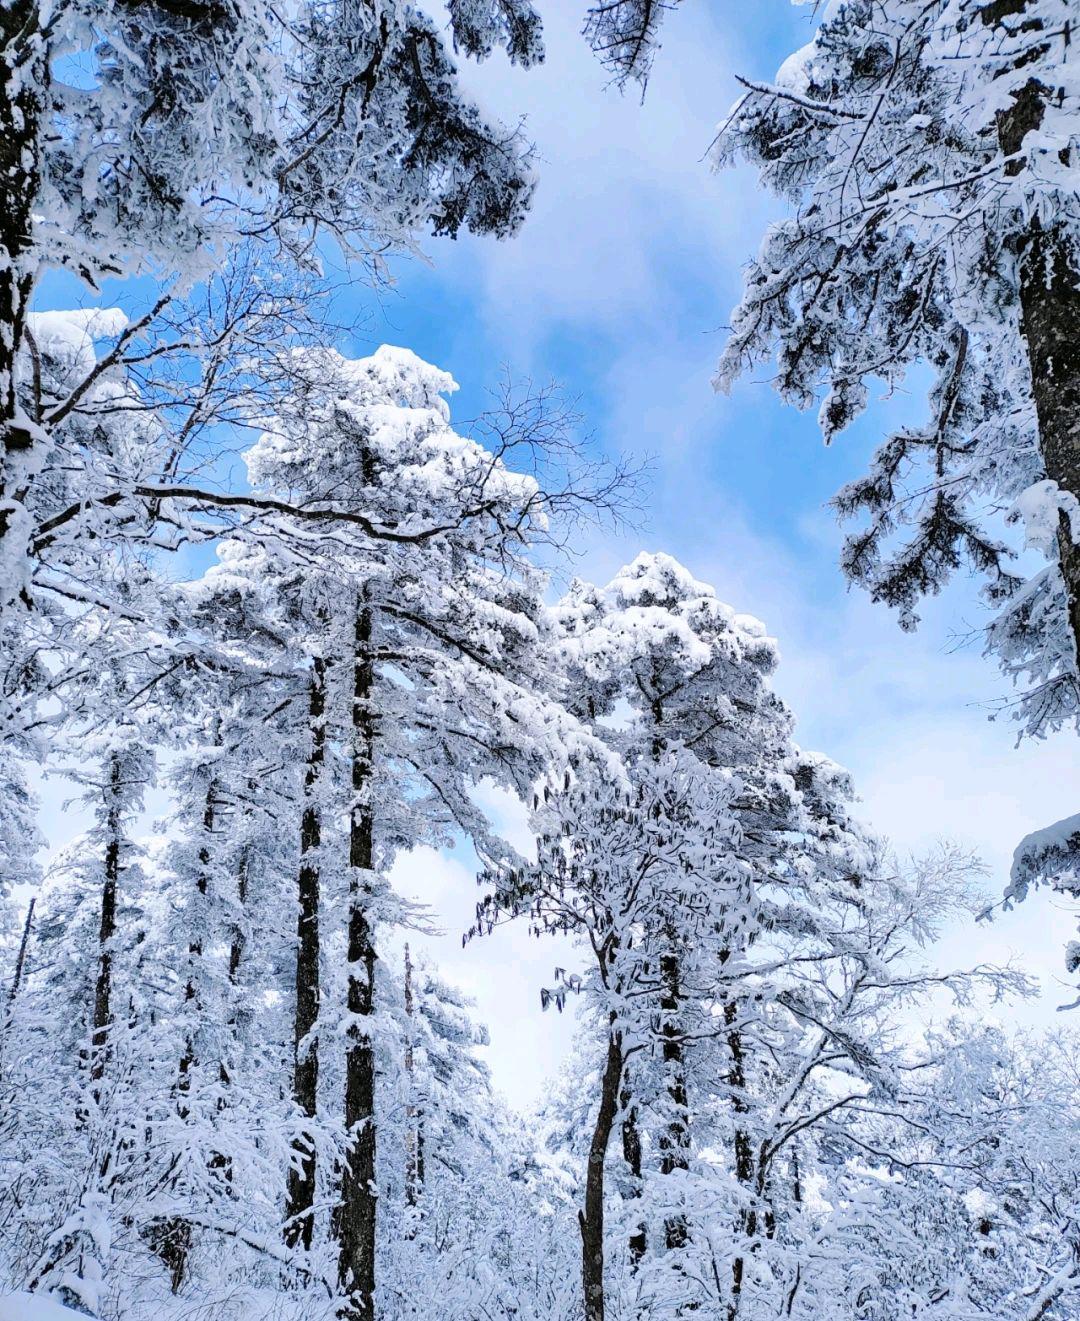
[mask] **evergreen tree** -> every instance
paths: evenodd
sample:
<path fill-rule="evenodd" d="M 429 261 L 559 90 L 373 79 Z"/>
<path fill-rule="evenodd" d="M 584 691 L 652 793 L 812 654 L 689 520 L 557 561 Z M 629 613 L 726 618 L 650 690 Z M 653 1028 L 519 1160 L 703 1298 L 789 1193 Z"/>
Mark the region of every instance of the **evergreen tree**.
<path fill-rule="evenodd" d="M 867 475 L 844 488 L 833 501 L 841 516 L 866 515 L 868 525 L 848 538 L 841 563 L 847 577 L 899 611 L 902 627 L 915 627 L 919 598 L 937 592 L 962 564 L 985 579 L 985 597 L 997 609 L 986 642 L 1022 691 L 1015 714 L 1035 736 L 1075 720 L 1080 642 L 1077 425 L 1080 379 L 1073 334 L 1080 269 L 1074 167 L 1077 115 L 1076 61 L 1067 7 L 1050 1 L 854 0 L 832 7 L 811 42 L 785 62 L 773 85 L 750 84 L 720 132 L 714 158 L 720 166 L 744 157 L 759 167 L 764 183 L 799 209 L 769 231 L 748 275 L 715 383 L 725 390 L 751 365 L 776 356 L 775 386 L 786 401 L 807 409 L 826 385 L 818 419 L 827 443 L 865 410 L 874 377 L 896 387 L 919 362 L 933 370 L 927 423 L 900 429 L 878 448 Z M 1041 552 L 1046 567 L 1027 575 L 990 514 L 1002 511 L 1025 527 L 1027 545 Z"/>

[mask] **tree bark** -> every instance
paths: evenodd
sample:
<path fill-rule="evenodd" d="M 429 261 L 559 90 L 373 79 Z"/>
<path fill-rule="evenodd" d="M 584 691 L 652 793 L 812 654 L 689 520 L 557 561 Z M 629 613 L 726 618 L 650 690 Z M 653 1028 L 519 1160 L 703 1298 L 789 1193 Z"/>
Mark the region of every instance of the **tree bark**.
<path fill-rule="evenodd" d="M 109 760 L 105 835 L 104 866 L 99 930 L 98 969 L 95 990 L 90 1070 L 91 1081 L 97 1083 L 103 1078 L 109 1047 L 109 1030 L 111 1023 L 112 972 L 113 966 L 113 941 L 116 934 L 116 919 L 120 862 L 120 808 L 119 793 L 122 771 L 120 759 L 114 755 Z"/>
<path fill-rule="evenodd" d="M 20 591 L 21 574 L 17 569 L 24 548 L 12 544 L 20 534 L 19 508 L 38 457 L 34 453 L 36 439 L 18 403 L 17 358 L 25 336 L 26 320 L 38 266 L 33 240 L 33 209 L 40 187 L 41 118 L 48 77 L 45 40 L 40 30 L 38 0 L 13 0 L 0 6 L 0 613 Z"/>
<path fill-rule="evenodd" d="M 350 868 L 348 950 L 349 967 L 346 1066 L 345 1121 L 352 1143 L 343 1168 L 338 1227 L 340 1238 L 339 1281 L 348 1299 L 341 1314 L 345 1321 L 375 1321 L 375 1252 L 377 1205 L 374 1042 L 365 1021 L 373 1014 L 375 953 L 370 913 L 374 823 L 371 799 L 375 733 L 371 702 L 374 674 L 372 658 L 372 610 L 364 604 L 358 610 L 355 627 L 352 780 L 353 799 L 350 815 Z"/>
<path fill-rule="evenodd" d="M 753 1150 L 750 1135 L 742 1121 L 749 1109 L 745 1095 L 746 1081 L 741 1033 L 734 1026 L 738 1013 L 735 1001 L 728 1001 L 724 1007 L 725 1023 L 729 1029 L 728 1044 L 731 1057 L 731 1068 L 728 1075 L 733 1108 L 737 1117 L 734 1140 L 735 1173 L 738 1180 L 747 1190 L 751 1190 L 754 1173 Z M 745 1257 L 739 1253 L 732 1262 L 732 1292 L 728 1312 L 728 1321 L 735 1321 L 741 1301 L 745 1275 Z M 739 1214 L 739 1232 L 744 1239 L 753 1239 L 757 1232 L 757 1216 L 752 1206 Z"/>
<path fill-rule="evenodd" d="M 413 982 L 413 969 L 409 946 L 406 942 L 404 954 L 404 1000 L 406 1016 L 406 1033 L 404 1063 L 407 1090 L 405 1142 L 406 1146 L 405 1191 L 407 1205 L 412 1208 L 418 1207 L 423 1187 L 423 1117 L 416 1093 L 413 1022 L 415 1015 L 415 1000 Z M 409 1238 L 415 1237 L 416 1225 L 410 1221 L 406 1232 Z"/>
<path fill-rule="evenodd" d="M 238 927 L 234 932 L 230 945 L 229 968 L 229 979 L 231 987 L 235 990 L 239 982 L 239 972 L 245 949 L 245 935 L 242 927 Z M 246 906 L 248 890 L 249 855 L 246 847 L 239 858 L 237 873 L 237 899 L 239 908 L 242 915 Z M 230 1019 L 230 1025 L 236 1025 L 236 1015 Z"/>
<path fill-rule="evenodd" d="M 642 1147 L 637 1115 L 637 1108 L 632 1102 L 631 1090 L 627 1080 L 620 1097 L 620 1104 L 624 1113 L 621 1129 L 623 1155 L 631 1176 L 632 1184 L 630 1196 L 635 1199 L 640 1199 L 642 1192 Z M 647 1250 L 647 1233 L 645 1224 L 642 1220 L 629 1240 L 629 1255 L 632 1268 L 640 1262 Z"/>
<path fill-rule="evenodd" d="M 668 1093 L 673 1112 L 665 1131 L 661 1133 L 658 1142 L 661 1153 L 661 1172 L 666 1175 L 689 1168 L 689 1124 L 688 1097 L 682 1043 L 679 1037 L 676 1018 L 681 1002 L 680 975 L 677 955 L 670 953 L 661 957 L 661 975 L 664 987 L 661 1002 L 664 1017 L 662 1054 L 668 1076 Z M 688 1231 L 685 1216 L 677 1215 L 665 1219 L 665 1241 L 668 1250 L 682 1248 L 687 1243 Z"/>
<path fill-rule="evenodd" d="M 31 933 L 36 902 L 36 896 L 31 896 L 28 905 L 11 986 L 8 997 L 9 1005 L 13 1004 L 18 994 L 24 973 L 25 963 Z"/>
<path fill-rule="evenodd" d="M 193 1013 L 198 1017 L 202 1009 L 195 970 L 203 955 L 203 940 L 201 932 L 189 942 L 189 970 L 184 995 L 185 1011 L 189 1019 L 186 1030 L 184 1053 L 178 1067 L 178 1113 L 182 1119 L 187 1119 L 189 1111 L 185 1098 L 191 1087 L 191 1073 L 197 1061 L 195 1030 L 190 1017 Z M 154 1234 L 154 1247 L 169 1272 L 172 1291 L 176 1294 L 184 1281 L 192 1236 L 191 1224 L 181 1216 L 174 1216 L 164 1221 Z M 204 901 L 209 892 L 212 839 L 216 821 L 217 781 L 211 777 L 207 784 L 202 823 L 203 843 L 199 849 L 196 891 Z M 200 922 L 205 921 L 205 914 L 200 914 Z"/>
<path fill-rule="evenodd" d="M 317 1115 L 319 1059 L 318 1043 L 314 1036 L 320 1009 L 320 882 L 321 810 L 318 792 L 325 756 L 326 661 L 316 656 L 313 665 L 309 691 L 310 744 L 304 784 L 305 798 L 301 822 L 301 859 L 298 874 L 297 952 L 295 978 L 293 1094 L 301 1114 L 312 1120 Z M 294 1143 L 294 1163 L 289 1169 L 286 1204 L 286 1243 L 311 1248 L 317 1176 L 316 1157 L 311 1133 Z"/>
<path fill-rule="evenodd" d="M 582 1275 L 585 1321 L 604 1321 L 605 1309 L 604 1270 L 604 1177 L 606 1156 L 618 1106 L 623 1071 L 622 1038 L 612 1025 L 609 1029 L 605 1069 L 602 1078 L 601 1095 L 587 1162 L 584 1211 L 578 1213 L 582 1242 Z"/>
<path fill-rule="evenodd" d="M 1046 476 L 1080 502 L 1080 268 L 1059 230 L 1043 228 L 1036 215 L 1018 257 L 1022 336 L 1025 342 L 1038 427 L 1039 443 Z M 999 144 L 1009 157 L 1019 151 L 1026 135 L 1041 126 L 1050 89 L 1032 79 L 1015 97 L 1012 106 L 998 115 Z M 1075 534 L 1066 511 L 1059 512 L 1057 541 L 1075 664 L 1080 668 L 1080 511 Z"/>
<path fill-rule="evenodd" d="M 1026 344 L 1039 431 L 1040 447 L 1047 476 L 1080 503 L 1080 272 L 1058 234 L 1042 230 L 1035 221 L 1029 243 L 1020 265 L 1020 292 L 1022 312 L 1022 332 Z M 1067 512 L 1059 511 L 1057 539 L 1075 661 L 1080 668 L 1080 512 L 1078 508 L 1075 532 Z"/>

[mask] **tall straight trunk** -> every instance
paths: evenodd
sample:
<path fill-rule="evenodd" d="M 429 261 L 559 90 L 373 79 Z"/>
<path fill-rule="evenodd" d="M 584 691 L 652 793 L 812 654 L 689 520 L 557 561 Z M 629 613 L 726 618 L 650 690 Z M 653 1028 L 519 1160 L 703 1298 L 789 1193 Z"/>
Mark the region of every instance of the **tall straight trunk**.
<path fill-rule="evenodd" d="M 630 1197 L 640 1200 L 642 1193 L 642 1147 L 637 1108 L 633 1103 L 631 1086 L 626 1078 L 620 1098 L 620 1104 L 624 1114 L 621 1129 L 623 1156 L 631 1177 Z M 632 1269 L 640 1262 L 647 1250 L 647 1231 L 643 1219 L 629 1239 L 629 1252 Z"/>
<path fill-rule="evenodd" d="M 233 929 L 229 947 L 228 976 L 230 996 L 226 1040 L 234 1056 L 243 1053 L 244 1045 L 240 1038 L 241 1026 L 246 1017 L 240 1006 L 240 971 L 246 947 L 246 908 L 249 884 L 250 856 L 248 846 L 243 846 L 237 859 L 236 890 L 238 919 Z M 228 1089 L 231 1085 L 229 1067 L 224 1058 L 219 1061 L 219 1077 L 223 1088 L 216 1107 L 219 1114 L 223 1114 L 227 1106 Z M 226 1181 L 231 1185 L 233 1178 L 233 1163 L 231 1157 L 219 1152 L 212 1160 L 211 1167 L 222 1171 Z M 248 793 L 253 794 L 257 788 L 254 782 L 248 781 Z"/>
<path fill-rule="evenodd" d="M 121 813 L 119 797 L 122 769 L 119 757 L 115 755 L 109 758 L 105 831 L 104 868 L 99 929 L 98 966 L 94 1000 L 90 1071 L 91 1080 L 96 1084 L 103 1077 L 109 1048 L 109 1030 L 112 1018 L 111 1009 L 113 958 L 113 943 L 116 933 L 116 920 L 121 849 L 120 829 Z"/>
<path fill-rule="evenodd" d="M 660 958 L 661 1006 L 663 1017 L 663 1036 L 662 1057 L 664 1062 L 671 1116 L 665 1131 L 659 1135 L 658 1144 L 661 1154 L 661 1171 L 665 1176 L 689 1167 L 690 1131 L 688 1097 L 683 1046 L 677 1022 L 682 1000 L 681 981 L 676 932 L 669 921 L 664 932 L 668 951 Z M 662 698 L 656 695 L 650 703 L 653 728 L 651 750 L 654 761 L 659 761 L 665 749 L 664 725 L 665 717 Z M 665 1218 L 665 1245 L 669 1251 L 685 1246 L 689 1234 L 685 1216 L 677 1215 Z"/>
<path fill-rule="evenodd" d="M 36 896 L 30 897 L 19 946 L 13 977 L 8 997 L 9 1005 L 14 1003 L 19 991 L 24 973 L 26 957 L 32 930 L 34 913 L 36 902 Z"/>
<path fill-rule="evenodd" d="M 8 991 L 6 1012 L 0 1023 L 0 1086 L 3 1082 L 4 1071 L 3 1048 L 7 1031 L 11 1024 L 15 1009 L 15 1002 L 18 996 L 25 970 L 25 966 L 32 930 L 37 896 L 31 896 L 28 905 L 11 984 Z"/>
<path fill-rule="evenodd" d="M 243 926 L 238 926 L 234 932 L 230 945 L 229 965 L 228 969 L 230 986 L 235 990 L 239 983 L 239 972 L 245 950 L 246 942 Z M 241 853 L 237 868 L 237 900 L 242 920 L 247 901 L 249 881 L 249 871 L 250 861 L 248 851 L 246 847 Z M 236 1023 L 235 1013 L 230 1019 L 231 1026 Z"/>
<path fill-rule="evenodd" d="M 728 1076 L 736 1122 L 734 1141 L 734 1160 L 736 1177 L 747 1191 L 751 1190 L 754 1173 L 754 1166 L 752 1142 L 745 1121 L 749 1109 L 745 1094 L 746 1082 L 742 1036 L 735 1025 L 738 1015 L 737 1003 L 729 1000 L 724 1005 L 725 1024 L 728 1028 L 728 1045 L 731 1057 L 731 1066 Z M 745 1277 L 745 1257 L 741 1252 L 733 1259 L 731 1300 L 728 1309 L 728 1321 L 735 1321 L 740 1307 Z M 755 1208 L 751 1206 L 739 1213 L 739 1232 L 744 1239 L 752 1240 L 757 1232 L 757 1216 Z"/>
<path fill-rule="evenodd" d="M 1025 342 L 1039 435 L 1039 445 L 1046 474 L 1061 490 L 1080 502 L 1080 267 L 1060 231 L 1044 227 L 1037 216 L 1032 219 L 1025 242 L 1018 253 L 1022 336 Z M 1019 151 L 1027 134 L 1041 127 L 1051 89 L 1032 79 L 1014 98 L 1012 106 L 998 114 L 998 137 L 1003 153 L 1010 156 Z M 1080 668 L 1080 510 L 1073 528 L 1064 509 L 1058 519 L 1059 560 L 1065 588 L 1068 623 L 1076 663 Z M 1020 0 L 1006 6 L 1009 13 L 1024 8 Z M 1019 164 L 1009 169 L 1014 173 L 1023 166 Z"/>
<path fill-rule="evenodd" d="M 606 1156 L 618 1107 L 623 1071 L 622 1037 L 612 1024 L 608 1033 L 606 1061 L 601 1086 L 601 1095 L 587 1162 L 584 1211 L 579 1211 L 579 1223 L 582 1241 L 582 1275 L 585 1321 L 605 1321 L 604 1262 L 604 1180 Z"/>
<path fill-rule="evenodd" d="M 40 458 L 40 443 L 19 407 L 17 387 L 17 358 L 25 338 L 27 315 L 39 263 L 33 244 L 33 210 L 40 186 L 41 117 L 48 80 L 46 44 L 40 30 L 39 0 L 9 0 L 0 7 L 0 614 L 20 592 L 25 530 L 19 507 Z"/>
<path fill-rule="evenodd" d="M 371 797 L 374 755 L 375 727 L 371 704 L 374 675 L 372 658 L 372 610 L 362 604 L 357 613 L 355 628 L 352 772 L 352 805 L 350 815 L 350 840 L 348 1025 L 345 1070 L 345 1120 L 351 1143 L 344 1165 L 337 1227 L 340 1238 L 339 1282 L 348 1299 L 341 1316 L 348 1321 L 375 1321 L 375 1251 L 377 1205 L 374 1041 L 366 1022 L 373 1015 L 375 953 L 370 913 L 374 823 Z"/>
<path fill-rule="evenodd" d="M 203 841 L 198 853 L 198 868 L 196 878 L 196 890 L 201 900 L 206 900 L 210 887 L 211 843 L 216 821 L 216 803 L 217 782 L 211 777 L 206 789 L 202 822 Z M 193 1010 L 196 1015 L 202 1010 L 195 971 L 201 961 L 203 953 L 203 940 L 200 932 L 189 943 L 189 969 L 184 996 L 185 1006 L 189 1013 Z M 188 1091 L 190 1071 L 196 1062 L 195 1033 L 189 1021 L 185 1042 L 185 1049 L 179 1065 L 180 1089 L 182 1093 Z"/>
<path fill-rule="evenodd" d="M 676 1020 L 682 1001 L 678 955 L 670 953 L 661 957 L 661 976 L 664 987 L 661 1002 L 664 1018 L 662 1054 L 668 1079 L 667 1086 L 671 1115 L 665 1131 L 660 1134 L 658 1143 L 661 1153 L 661 1172 L 666 1175 L 688 1169 L 690 1137 L 687 1088 L 683 1047 Z M 665 1219 L 665 1242 L 668 1249 L 677 1249 L 685 1246 L 688 1235 L 686 1216 L 676 1215 Z"/>
<path fill-rule="evenodd" d="M 184 995 L 185 1011 L 189 1016 L 183 1053 L 178 1067 L 178 1113 L 182 1119 L 187 1119 L 189 1111 L 185 1098 L 190 1091 L 192 1070 L 197 1062 L 197 1051 L 194 1026 L 190 1020 L 191 1015 L 200 1016 L 202 1008 L 196 972 L 203 955 L 203 941 L 201 931 L 189 943 L 189 970 Z M 185 1279 L 192 1234 L 190 1223 L 182 1217 L 174 1216 L 163 1222 L 155 1235 L 154 1247 L 169 1272 L 172 1291 L 177 1292 Z M 213 834 L 216 822 L 217 782 L 211 776 L 206 789 L 202 822 L 203 843 L 199 849 L 196 891 L 204 901 L 209 893 Z M 200 914 L 200 923 L 205 915 Z"/>
<path fill-rule="evenodd" d="M 1047 477 L 1080 502 L 1080 270 L 1057 233 L 1043 231 L 1035 221 L 1031 238 L 1020 267 L 1021 281 L 1022 332 L 1026 344 L 1039 431 L 1040 446 Z M 1059 511 L 1057 536 L 1061 571 L 1064 581 L 1069 629 L 1076 663 L 1080 669 L 1080 504 L 1076 508 L 1075 527 L 1065 510 Z"/>
<path fill-rule="evenodd" d="M 317 1115 L 319 1060 L 318 1043 L 314 1036 L 320 1009 L 320 883 L 321 809 L 318 791 L 325 757 L 326 661 L 317 656 L 313 663 L 309 692 L 310 743 L 304 783 L 305 798 L 301 822 L 301 858 L 298 873 L 297 950 L 295 976 L 293 1095 L 301 1114 L 312 1120 Z M 312 1245 L 317 1169 L 312 1134 L 294 1143 L 294 1160 L 288 1175 L 286 1206 L 286 1241 L 291 1247 L 301 1243 L 306 1250 Z"/>
<path fill-rule="evenodd" d="M 413 980 L 413 968 L 409 946 L 406 942 L 404 953 L 404 1000 L 406 1016 L 406 1033 L 404 1059 L 407 1092 L 405 1146 L 405 1187 L 406 1201 L 409 1208 L 418 1206 L 423 1188 L 423 1116 L 416 1089 L 414 1039 L 415 998 Z M 406 1232 L 410 1238 L 415 1235 L 415 1224 L 411 1222 Z"/>

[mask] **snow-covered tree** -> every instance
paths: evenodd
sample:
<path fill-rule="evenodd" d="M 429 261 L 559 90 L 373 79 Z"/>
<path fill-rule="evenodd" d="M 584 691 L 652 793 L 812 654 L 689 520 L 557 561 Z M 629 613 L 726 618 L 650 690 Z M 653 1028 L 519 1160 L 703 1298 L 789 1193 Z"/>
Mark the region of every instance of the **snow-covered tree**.
<path fill-rule="evenodd" d="M 232 244 L 257 241 L 278 259 L 316 265 L 320 236 L 333 234 L 346 251 L 378 263 L 388 248 L 411 246 L 423 231 L 510 234 L 524 216 L 532 188 L 529 151 L 518 132 L 487 122 L 458 85 L 456 65 L 436 21 L 414 5 L 302 1 L 281 8 L 257 0 L 231 5 L 174 0 L 116 7 L 70 0 L 45 10 L 37 0 L 13 0 L 2 9 L 0 227 L 0 426 L 0 579 L 5 607 L 17 599 L 25 580 L 24 556 L 33 530 L 25 501 L 49 456 L 56 421 L 32 409 L 33 373 L 23 375 L 34 352 L 28 317 L 40 271 L 63 266 L 94 288 L 103 277 L 152 271 L 164 291 L 159 305 L 215 272 Z M 526 1 L 449 5 L 452 45 L 479 59 L 502 45 L 512 60 L 526 66 L 542 57 L 538 19 Z"/>
<path fill-rule="evenodd" d="M 758 166 L 764 183 L 798 208 L 795 214 L 771 227 L 752 263 L 715 383 L 725 390 L 751 365 L 776 358 L 775 386 L 785 400 L 806 409 L 825 391 L 818 416 L 827 442 L 865 410 L 874 379 L 894 388 L 920 363 L 932 371 L 927 422 L 901 428 L 878 448 L 867 475 L 846 486 L 834 500 L 841 516 L 866 515 L 866 525 L 847 540 L 841 563 L 847 576 L 899 611 L 903 627 L 915 626 L 918 602 L 964 565 L 985 579 L 985 596 L 998 611 L 987 629 L 987 644 L 1022 690 L 1016 715 L 1035 736 L 1076 719 L 1080 646 L 1080 462 L 1075 438 L 1080 414 L 1080 368 L 1073 330 L 1080 305 L 1080 222 L 1075 185 L 1079 85 L 1069 6 L 1050 0 L 935 0 L 854 0 L 830 7 L 811 43 L 785 62 L 773 84 L 750 84 L 721 129 L 714 154 L 718 165 L 744 158 Z M 1023 523 L 1027 546 L 1042 554 L 1045 566 L 1027 573 L 1005 538 L 1002 520 Z"/>
<path fill-rule="evenodd" d="M 667 11 L 676 7 L 680 0 L 602 0 L 587 7 L 584 34 L 594 53 L 619 87 L 632 82 L 638 83 L 644 91 L 658 47 L 661 27 Z"/>
<path fill-rule="evenodd" d="M 344 1125 L 352 1140 L 332 1231 L 340 1245 L 340 1279 L 356 1317 L 370 1317 L 375 1304 L 377 1174 L 376 1057 L 378 929 L 398 916 L 384 876 L 398 850 L 466 833 L 485 857 L 507 855 L 474 801 L 474 787 L 484 776 L 518 789 L 558 757 L 569 726 L 538 682 L 539 579 L 525 557 L 531 545 L 548 537 L 548 520 L 574 491 L 548 490 L 535 475 L 515 473 L 507 463 L 547 437 L 545 415 L 527 412 L 500 434 L 501 451 L 454 433 L 443 396 L 455 387 L 449 377 L 403 350 L 383 348 L 370 358 L 351 361 L 329 350 L 304 353 L 295 362 L 295 391 L 248 457 L 254 487 L 306 508 L 332 499 L 356 513 L 353 525 L 330 524 L 298 541 L 299 553 L 319 557 L 304 573 L 306 647 L 327 660 L 324 729 L 342 764 L 331 811 L 348 820 L 347 867 L 340 868 L 347 890 L 349 974 L 341 1020 L 346 1044 Z M 275 570 L 257 559 L 244 570 L 254 575 Z"/>
<path fill-rule="evenodd" d="M 660 1292 L 686 1290 L 685 1257 L 692 1236 L 693 1043 L 721 1036 L 739 1054 L 743 1049 L 740 1032 L 750 947 L 765 923 L 782 931 L 811 929 L 823 893 L 860 861 L 862 841 L 846 817 L 847 778 L 827 761 L 802 754 L 791 741 L 791 718 L 768 686 L 776 649 L 757 621 L 734 612 L 669 556 L 641 555 L 602 590 L 578 583 L 555 609 L 554 666 L 556 692 L 603 740 L 610 758 L 582 762 L 563 784 L 550 784 L 535 806 L 539 839 L 537 864 L 497 877 L 496 893 L 479 910 L 479 930 L 501 910 L 530 913 L 538 929 L 574 932 L 592 952 L 586 978 L 571 977 L 545 997 L 583 988 L 605 1045 L 581 1214 L 583 1289 L 587 1316 L 604 1316 L 604 1170 L 612 1132 L 620 1124 L 629 1200 L 649 1192 L 626 1244 L 631 1264 L 642 1260 L 650 1244 Z M 649 1201 L 662 1209 L 649 1230 Z M 740 1179 L 753 1179 L 741 1156 Z"/>
<path fill-rule="evenodd" d="M 927 422 L 898 429 L 876 451 L 867 474 L 844 487 L 833 502 L 841 517 L 863 515 L 867 521 L 844 543 L 842 570 L 876 599 L 897 608 L 903 628 L 916 626 L 918 602 L 964 566 L 984 580 L 983 596 L 994 609 L 985 642 L 1019 690 L 1013 711 L 1025 734 L 1039 736 L 1076 721 L 1080 710 L 1080 366 L 1074 329 L 1080 310 L 1080 222 L 1075 183 L 1080 88 L 1069 6 L 1048 0 L 937 0 L 854 0 L 831 7 L 811 42 L 785 62 L 773 84 L 749 84 L 718 136 L 714 159 L 721 165 L 744 157 L 758 166 L 765 184 L 798 207 L 795 215 L 771 227 L 749 271 L 715 383 L 725 390 L 751 365 L 775 358 L 775 386 L 785 400 L 808 409 L 825 389 L 818 418 L 827 443 L 866 409 L 874 379 L 894 388 L 921 364 L 932 372 Z M 1006 536 L 1009 523 L 1022 525 L 1023 546 Z M 1068 867 L 1059 847 L 1041 857 Z M 1023 548 L 1038 556 L 1034 569 L 1018 556 Z"/>

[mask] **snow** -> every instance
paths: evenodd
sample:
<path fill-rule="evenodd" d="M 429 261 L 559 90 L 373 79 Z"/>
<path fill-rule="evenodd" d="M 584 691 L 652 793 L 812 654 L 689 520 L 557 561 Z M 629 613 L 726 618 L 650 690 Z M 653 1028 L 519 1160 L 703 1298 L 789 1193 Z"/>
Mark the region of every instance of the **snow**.
<path fill-rule="evenodd" d="M 1030 833 L 1021 840 L 1014 853 L 1006 899 L 1020 901 L 1024 899 L 1030 885 L 1048 877 L 1054 879 L 1062 889 L 1071 890 L 1075 882 L 1075 869 L 1080 858 L 1080 813 L 1063 819 Z"/>
<path fill-rule="evenodd" d="M 1061 489 L 1054 480 L 1045 479 L 1028 486 L 1018 497 L 1008 515 L 1009 520 L 1022 523 L 1025 531 L 1025 546 L 1051 555 L 1056 548 L 1061 512 L 1068 514 L 1074 540 L 1080 540 L 1080 503 L 1072 493 Z"/>
<path fill-rule="evenodd" d="M 817 53 L 816 43 L 811 41 L 785 59 L 778 70 L 775 79 L 777 85 L 799 93 L 806 93 L 810 85 L 810 66 Z"/>
<path fill-rule="evenodd" d="M 72 309 L 30 313 L 28 317 L 29 326 L 40 352 L 54 357 L 70 371 L 84 377 L 94 368 L 96 361 L 95 342 L 121 335 L 129 324 L 127 315 L 118 308 L 100 309 Z"/>
<path fill-rule="evenodd" d="M 74 1321 L 83 1315 L 60 1305 L 49 1299 L 23 1292 L 0 1296 L 0 1321 Z"/>

